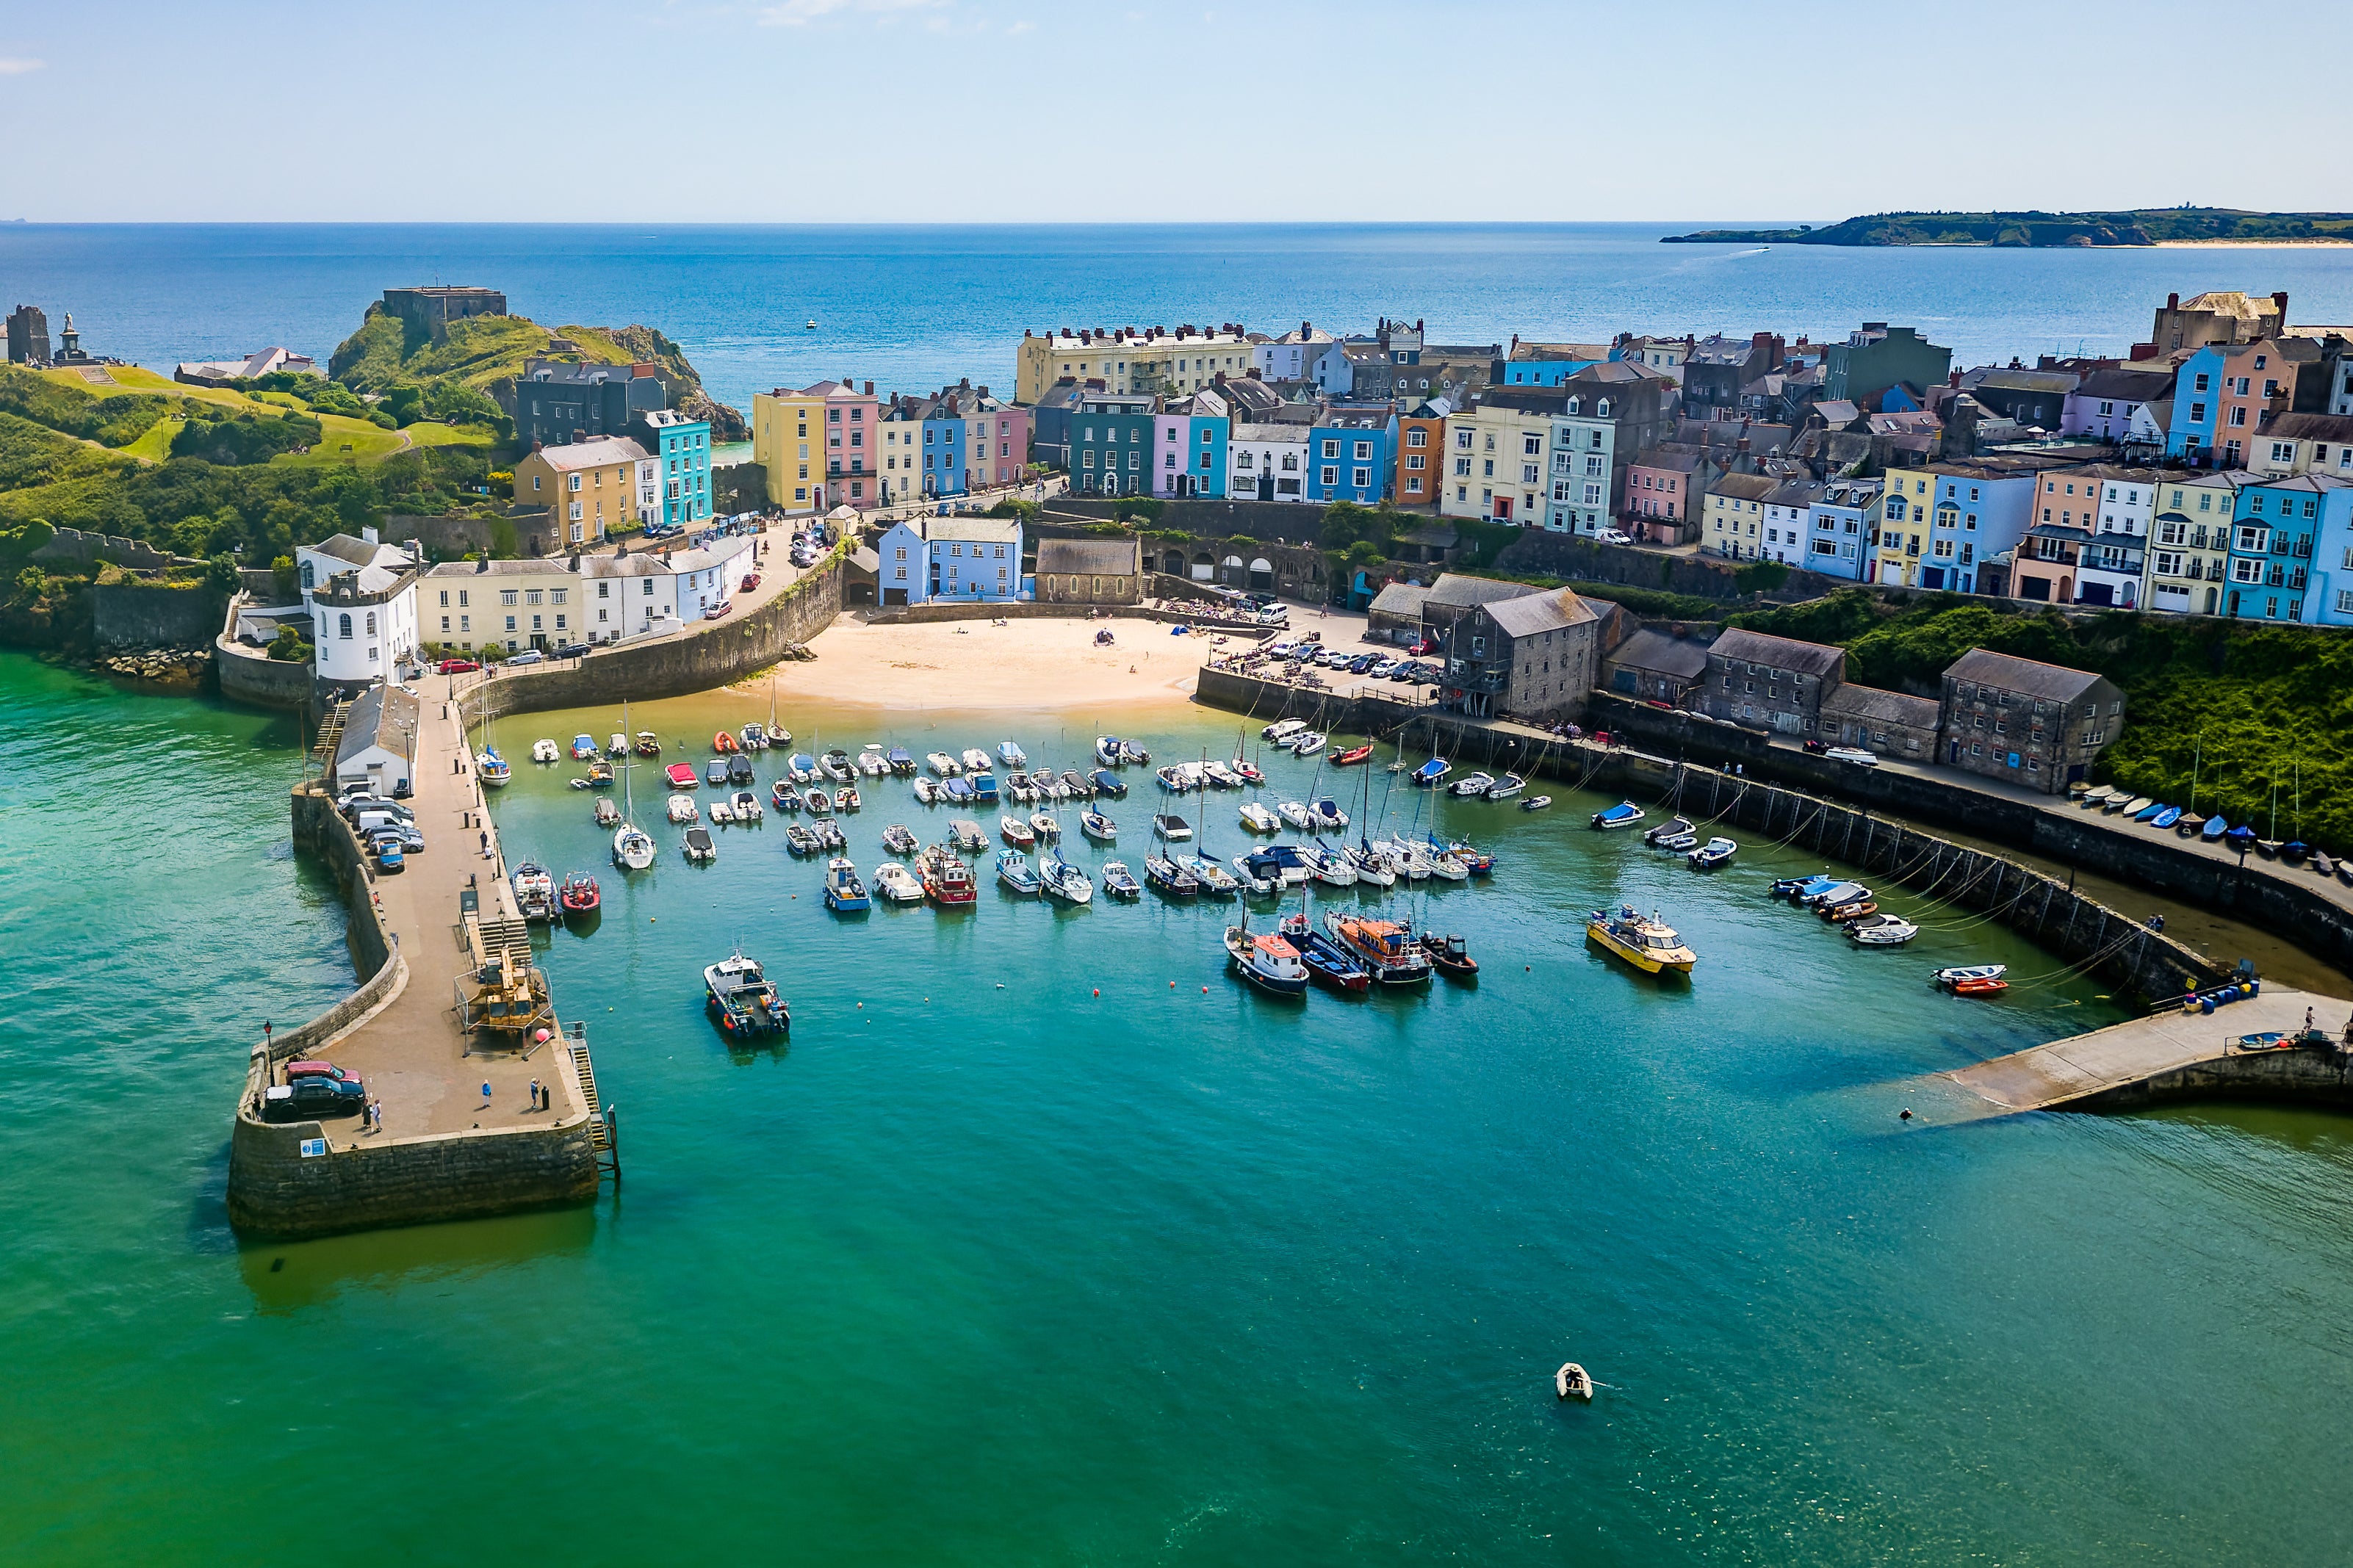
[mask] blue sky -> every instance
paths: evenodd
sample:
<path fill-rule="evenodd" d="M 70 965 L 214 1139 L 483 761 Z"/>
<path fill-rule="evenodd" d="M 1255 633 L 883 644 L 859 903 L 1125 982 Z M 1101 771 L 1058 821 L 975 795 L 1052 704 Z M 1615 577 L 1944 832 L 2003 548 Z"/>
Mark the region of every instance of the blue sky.
<path fill-rule="evenodd" d="M 2347 58 L 2353 6 L 2336 5 L 1811 5 L 1209 0 L 1153 5 L 1050 0 L 480 0 L 361 6 L 266 0 L 0 5 L 0 216 L 51 220 L 1019 221 L 1828 219 L 1894 207 L 2200 205 L 2353 209 L 2352 101 L 2293 63 Z M 2226 62 L 2242 113 L 2208 127 L 2182 100 L 2203 91 L 2191 40 L 2221 29 L 2245 47 L 2277 42 L 2268 92 L 2246 87 L 2244 52 Z M 856 172 L 812 185 L 797 176 L 811 146 Z"/>

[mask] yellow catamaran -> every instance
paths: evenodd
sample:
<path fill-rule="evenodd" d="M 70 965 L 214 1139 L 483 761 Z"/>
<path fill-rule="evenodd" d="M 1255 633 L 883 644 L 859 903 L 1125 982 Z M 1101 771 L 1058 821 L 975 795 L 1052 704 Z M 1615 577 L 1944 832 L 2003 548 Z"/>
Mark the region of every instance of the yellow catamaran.
<path fill-rule="evenodd" d="M 1655 918 L 1643 919 L 1630 905 L 1620 905 L 1616 912 L 1597 910 L 1588 921 L 1588 939 L 1647 973 L 1690 973 L 1697 955 L 1684 944 L 1676 931 Z"/>

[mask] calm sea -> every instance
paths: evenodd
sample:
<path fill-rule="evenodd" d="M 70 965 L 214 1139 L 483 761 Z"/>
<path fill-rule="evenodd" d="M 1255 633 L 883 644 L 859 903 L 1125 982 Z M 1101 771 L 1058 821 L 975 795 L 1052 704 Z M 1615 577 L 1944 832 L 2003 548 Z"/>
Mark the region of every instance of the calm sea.
<path fill-rule="evenodd" d="M 1336 332 L 1368 331 L 1379 315 L 1425 320 L 1434 341 L 1597 340 L 1619 331 L 1844 334 L 1864 319 L 1915 323 L 1967 364 L 2048 353 L 2118 353 L 2148 331 L 2151 310 L 2170 291 L 2286 289 L 2295 321 L 2353 322 L 2353 248 L 2059 250 L 1661 246 L 1658 237 L 1706 226 L 1679 225 L 1079 226 L 0 226 L 0 295 L 42 305 L 55 331 L 70 310 L 89 350 L 158 367 L 282 344 L 325 359 L 385 287 L 439 281 L 500 287 L 517 310 L 547 324 L 653 324 L 681 343 L 714 394 L 747 411 L 753 392 L 828 377 L 873 379 L 882 389 L 923 390 L 963 376 L 1008 390 L 1022 329 L 1232 321 L 1277 333 L 1307 319 Z"/>
<path fill-rule="evenodd" d="M 1583 822 L 1601 800 L 1567 791 L 1548 816 L 1443 801 L 1441 821 L 1502 854 L 1495 880 L 1412 900 L 1487 963 L 1478 989 L 1280 1005 L 1219 973 L 1218 908 L 1038 908 L 986 889 L 976 911 L 829 917 L 776 826 L 722 831 L 716 865 L 689 868 L 666 825 L 657 868 L 622 884 L 564 767 L 524 770 L 496 806 L 510 853 L 606 877 L 602 923 L 545 947 L 565 1014 L 590 1023 L 602 1089 L 621 1109 L 626 1184 L 591 1209 L 287 1246 L 238 1246 L 223 1222 L 226 1116 L 259 1022 L 304 1016 L 350 981 L 331 888 L 290 852 L 282 788 L 300 770 L 290 725 L 201 703 L 145 698 L 0 655 L 0 1562 L 249 1561 L 298 1542 L 347 1560 L 969 1563 L 2341 1563 L 2353 1551 L 2340 1475 L 2353 1384 L 2341 1327 L 2353 1314 L 2353 1144 L 2337 1118 L 2246 1109 L 1905 1129 L 1895 1112 L 1943 1103 L 1913 1077 L 2108 1021 L 2115 1004 L 2002 931 L 1897 898 L 1933 928 L 1910 950 L 1864 954 L 1762 893 L 1767 879 L 1821 862 L 1757 843 L 1712 879 Z M 1112 714 L 1001 720 L 809 707 L 784 715 L 805 744 L 991 745 L 1009 732 L 1037 758 L 1074 763 Z M 739 942 L 784 978 L 796 1020 L 788 1047 L 731 1052 L 701 1014 L 699 968 Z M 1586 949 L 1579 917 L 1610 898 L 1662 909 L 1704 955 L 1689 985 L 1643 980 Z M 765 702 L 724 696 L 633 708 L 630 720 L 676 740 L 765 715 Z M 2023 984 L 1991 1005 L 1938 996 L 1924 971 L 1962 958 L 2009 961 Z M 1145 737 L 1164 756 L 1225 751 L 1233 722 L 1202 712 Z M 864 868 L 890 820 L 942 827 L 892 784 L 849 828 Z M 620 728 L 617 713 L 589 710 L 501 725 L 501 746 Z M 1562 1408 L 1547 1378 L 1572 1355 L 1609 1385 L 1590 1408 Z M 1153 803 L 1148 786 L 1111 807 L 1134 862 Z M 1231 795 L 1209 797 L 1212 847 L 1238 847 Z M 1393 820 L 1434 804 L 1399 789 Z"/>

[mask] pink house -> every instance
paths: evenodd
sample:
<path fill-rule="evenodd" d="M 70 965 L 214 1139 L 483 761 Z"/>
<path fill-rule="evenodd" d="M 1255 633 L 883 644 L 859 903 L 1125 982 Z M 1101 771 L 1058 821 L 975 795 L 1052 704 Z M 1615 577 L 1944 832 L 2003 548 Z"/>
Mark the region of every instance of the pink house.
<path fill-rule="evenodd" d="M 1701 504 L 1707 479 L 1707 459 L 1699 453 L 1669 451 L 1655 447 L 1641 453 L 1628 469 L 1622 518 L 1629 532 L 1649 542 L 1672 543 L 1698 535 Z"/>

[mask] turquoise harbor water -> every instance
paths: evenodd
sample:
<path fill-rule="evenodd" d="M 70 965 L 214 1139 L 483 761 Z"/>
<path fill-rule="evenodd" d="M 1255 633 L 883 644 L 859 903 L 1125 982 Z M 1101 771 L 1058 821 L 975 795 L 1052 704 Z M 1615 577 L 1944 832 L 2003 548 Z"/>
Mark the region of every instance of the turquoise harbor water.
<path fill-rule="evenodd" d="M 976 911 L 829 917 L 776 825 L 722 831 L 716 866 L 688 868 L 667 825 L 656 869 L 621 884 L 568 769 L 523 770 L 496 808 L 510 854 L 599 873 L 612 895 L 600 926 L 546 949 L 564 1013 L 590 1023 L 601 1087 L 621 1111 L 626 1184 L 590 1209 L 280 1247 L 238 1247 L 221 1216 L 227 1119 L 253 1024 L 316 1008 L 350 980 L 331 889 L 289 854 L 282 790 L 299 763 L 281 721 L 112 689 L 0 657 L 0 1561 L 245 1561 L 299 1543 L 361 1562 L 473 1562 L 554 1551 L 579 1562 L 1801 1563 L 2342 1563 L 2353 1542 L 2335 1461 L 2348 1434 L 2353 1147 L 2337 1118 L 2244 1110 L 1904 1129 L 1894 1112 L 1939 1103 L 1908 1078 L 2114 1018 L 2094 985 L 2066 981 L 1975 1005 L 1921 983 L 1936 961 L 1998 957 L 2032 976 L 2056 964 L 1993 928 L 1931 932 L 1906 952 L 1859 954 L 1760 887 L 1812 861 L 1756 845 L 1713 879 L 1582 822 L 1599 799 L 1566 794 L 1548 816 L 1446 802 L 1443 820 L 1503 855 L 1494 882 L 1429 896 L 1430 920 L 1467 935 L 1489 969 L 1477 989 L 1279 1005 L 1218 973 L 1219 909 L 1016 907 L 988 885 Z M 1108 716 L 928 721 L 893 733 L 868 712 L 789 712 L 803 742 L 992 745 L 1005 735 L 1071 764 Z M 789 1047 L 731 1053 L 702 1016 L 697 970 L 739 940 L 784 980 L 796 1018 Z M 1577 920 L 1608 896 L 1661 907 L 1704 955 L 1686 987 L 1636 977 L 1585 948 Z M 670 738 L 761 715 L 724 697 L 632 709 Z M 1145 736 L 1162 757 L 1229 747 L 1233 722 L 1205 710 Z M 851 827 L 861 868 L 892 819 L 941 828 L 890 784 Z M 508 721 L 503 747 L 618 727 L 601 711 Z M 1610 1385 L 1589 1409 L 1558 1406 L 1546 1379 L 1570 1355 Z M 1156 792 L 1142 785 L 1113 809 L 1134 863 Z M 1230 795 L 1212 795 L 1212 845 L 1239 846 Z"/>

